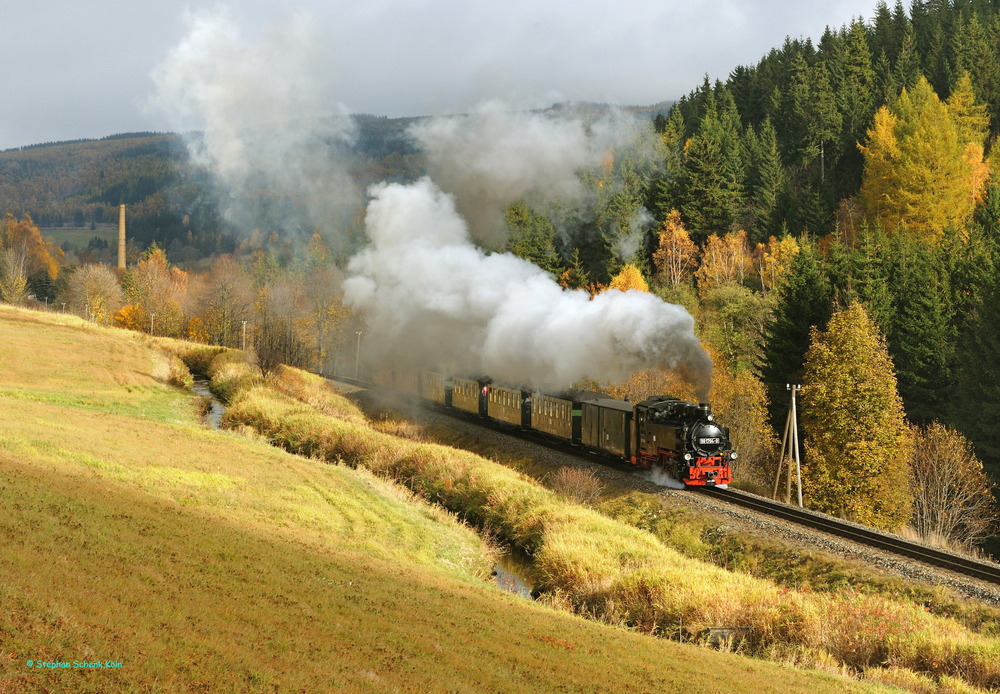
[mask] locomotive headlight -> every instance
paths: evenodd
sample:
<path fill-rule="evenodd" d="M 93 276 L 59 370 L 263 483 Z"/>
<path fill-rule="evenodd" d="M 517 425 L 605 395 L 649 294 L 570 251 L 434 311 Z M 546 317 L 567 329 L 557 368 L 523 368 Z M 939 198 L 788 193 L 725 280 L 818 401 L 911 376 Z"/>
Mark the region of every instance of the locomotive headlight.
<path fill-rule="evenodd" d="M 693 457 L 691 453 L 686 453 L 684 454 L 684 458 L 687 462 L 688 461 L 692 460 Z"/>
<path fill-rule="evenodd" d="M 737 451 L 736 453 L 735 451 L 730 453 L 730 457 L 732 460 L 736 460 L 738 456 Z"/>
<path fill-rule="evenodd" d="M 714 415 L 710 414 L 706 417 L 708 421 L 714 421 Z"/>

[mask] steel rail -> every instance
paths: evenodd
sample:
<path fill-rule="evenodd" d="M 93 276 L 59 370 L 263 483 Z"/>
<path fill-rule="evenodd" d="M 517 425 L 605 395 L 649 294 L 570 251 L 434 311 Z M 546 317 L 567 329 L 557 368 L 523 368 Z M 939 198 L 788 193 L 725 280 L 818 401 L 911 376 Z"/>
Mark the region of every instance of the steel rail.
<path fill-rule="evenodd" d="M 824 514 L 775 501 L 735 489 L 706 488 L 697 488 L 698 493 L 729 503 L 824 532 L 865 545 L 917 560 L 924 563 L 995 584 L 1000 584 L 1000 565 L 932 547 Z"/>

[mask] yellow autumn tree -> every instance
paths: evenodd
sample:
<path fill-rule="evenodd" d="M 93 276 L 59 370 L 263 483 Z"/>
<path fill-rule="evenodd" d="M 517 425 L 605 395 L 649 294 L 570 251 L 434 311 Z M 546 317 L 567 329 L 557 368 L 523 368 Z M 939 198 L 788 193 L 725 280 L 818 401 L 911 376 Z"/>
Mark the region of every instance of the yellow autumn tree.
<path fill-rule="evenodd" d="M 940 100 L 926 79 L 922 77 L 911 91 L 904 89 L 892 107 L 883 106 L 876 114 L 865 145 L 858 145 L 865 159 L 863 179 L 859 197 L 867 217 L 890 232 L 905 229 L 928 240 L 937 240 L 949 225 L 962 223 L 970 218 L 989 171 L 982 159 L 982 141 L 963 141 L 963 137 L 978 137 L 975 126 L 975 110 L 970 108 L 968 98 L 959 94 L 951 108 Z"/>
<path fill-rule="evenodd" d="M 768 421 L 768 397 L 764 384 L 750 369 L 733 369 L 717 351 L 707 346 L 714 365 L 710 399 L 713 411 L 720 423 L 730 428 L 731 443 L 739 456 L 733 464 L 733 478 L 749 485 L 766 485 L 769 472 L 768 464 L 778 446 L 775 434 Z"/>
<path fill-rule="evenodd" d="M 626 264 L 622 269 L 611 281 L 608 289 L 617 289 L 624 292 L 633 289 L 645 292 L 649 292 L 649 287 L 639 268 L 633 264 Z"/>
<path fill-rule="evenodd" d="M 892 361 L 883 338 L 861 304 L 855 300 L 847 308 L 833 313 L 826 331 L 812 330 L 812 343 L 806 354 L 801 401 L 806 454 L 803 483 L 808 505 L 812 508 L 884 529 L 897 529 L 909 520 L 913 499 L 908 466 L 912 443 L 899 394 Z"/>
<path fill-rule="evenodd" d="M 680 373 L 663 369 L 648 369 L 635 372 L 620 384 L 607 385 L 599 388 L 616 399 L 628 399 L 637 402 L 654 395 L 668 395 L 689 401 L 697 401 L 697 390 L 695 386 L 685 380 Z"/>
<path fill-rule="evenodd" d="M 956 126 L 960 142 L 964 144 L 964 155 L 971 172 L 968 191 L 974 205 L 981 202 L 986 183 L 990 175 L 990 167 L 988 162 L 984 160 L 984 143 L 987 136 L 990 118 L 986 106 L 976 102 L 969 73 L 965 70 L 959 79 L 946 103 L 950 114 Z"/>
<path fill-rule="evenodd" d="M 147 331 L 149 326 L 149 319 L 146 313 L 137 305 L 132 302 L 121 307 L 115 315 L 114 320 L 116 326 L 123 328 L 138 331 Z"/>
<path fill-rule="evenodd" d="M 123 305 L 124 297 L 117 275 L 110 267 L 98 264 L 87 264 L 76 269 L 69 275 L 64 296 L 71 311 L 102 324 L 110 323 Z"/>
<path fill-rule="evenodd" d="M 691 239 L 683 224 L 680 214 L 677 210 L 671 210 L 663 224 L 659 236 L 659 245 L 653 256 L 658 278 L 670 287 L 675 287 L 691 280 L 698 265 L 698 247 Z"/>
<path fill-rule="evenodd" d="M 208 343 L 211 337 L 205 325 L 204 321 L 201 317 L 196 315 L 189 319 L 185 331 L 185 336 L 189 341 L 203 343 Z"/>
<path fill-rule="evenodd" d="M 151 331 L 157 335 L 176 336 L 183 334 L 185 322 L 183 303 L 187 290 L 188 274 L 178 268 L 171 267 L 164 251 L 155 245 L 146 251 L 126 280 L 126 292 L 128 304 L 116 317 L 116 322 L 119 326 L 136 330 Z"/>
<path fill-rule="evenodd" d="M 721 238 L 715 234 L 710 235 L 701 253 L 701 264 L 695 274 L 698 284 L 699 292 L 703 294 L 715 287 L 729 283 L 742 283 L 751 264 L 746 231 L 740 230 L 726 234 Z"/>
<path fill-rule="evenodd" d="M 761 283 L 761 287 L 765 293 L 777 288 L 794 258 L 800 252 L 800 247 L 797 241 L 791 236 L 785 236 L 780 241 L 771 235 L 767 244 L 758 243 L 753 255 L 753 264 Z"/>

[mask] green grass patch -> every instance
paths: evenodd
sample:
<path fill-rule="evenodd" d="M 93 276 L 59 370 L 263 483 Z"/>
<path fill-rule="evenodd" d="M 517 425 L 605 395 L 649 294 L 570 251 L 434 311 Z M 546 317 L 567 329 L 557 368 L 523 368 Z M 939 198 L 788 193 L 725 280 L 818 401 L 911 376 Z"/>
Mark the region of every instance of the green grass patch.
<path fill-rule="evenodd" d="M 62 247 L 64 243 L 68 243 L 71 249 L 79 251 L 85 249 L 92 239 L 96 237 L 110 244 L 112 248 L 117 248 L 118 232 L 117 225 L 102 224 L 93 229 L 88 226 L 84 227 L 49 227 L 40 229 L 42 237 L 53 242 L 57 246 Z"/>

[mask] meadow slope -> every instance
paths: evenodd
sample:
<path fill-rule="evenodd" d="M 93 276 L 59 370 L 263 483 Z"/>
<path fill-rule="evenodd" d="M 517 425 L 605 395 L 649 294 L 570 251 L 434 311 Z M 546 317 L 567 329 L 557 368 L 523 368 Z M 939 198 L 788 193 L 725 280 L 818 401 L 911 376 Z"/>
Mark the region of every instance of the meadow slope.
<path fill-rule="evenodd" d="M 72 318 L 0 307 L 0 502 L 0 692 L 214 691 L 689 692 L 802 692 L 883 691 L 832 675 L 804 672 L 600 625 L 503 593 L 487 581 L 491 552 L 475 533 L 446 514 L 372 474 L 290 455 L 257 440 L 201 427 L 179 363 L 134 334 L 96 327 Z M 75 663 L 105 663 L 114 667 L 74 667 Z"/>

